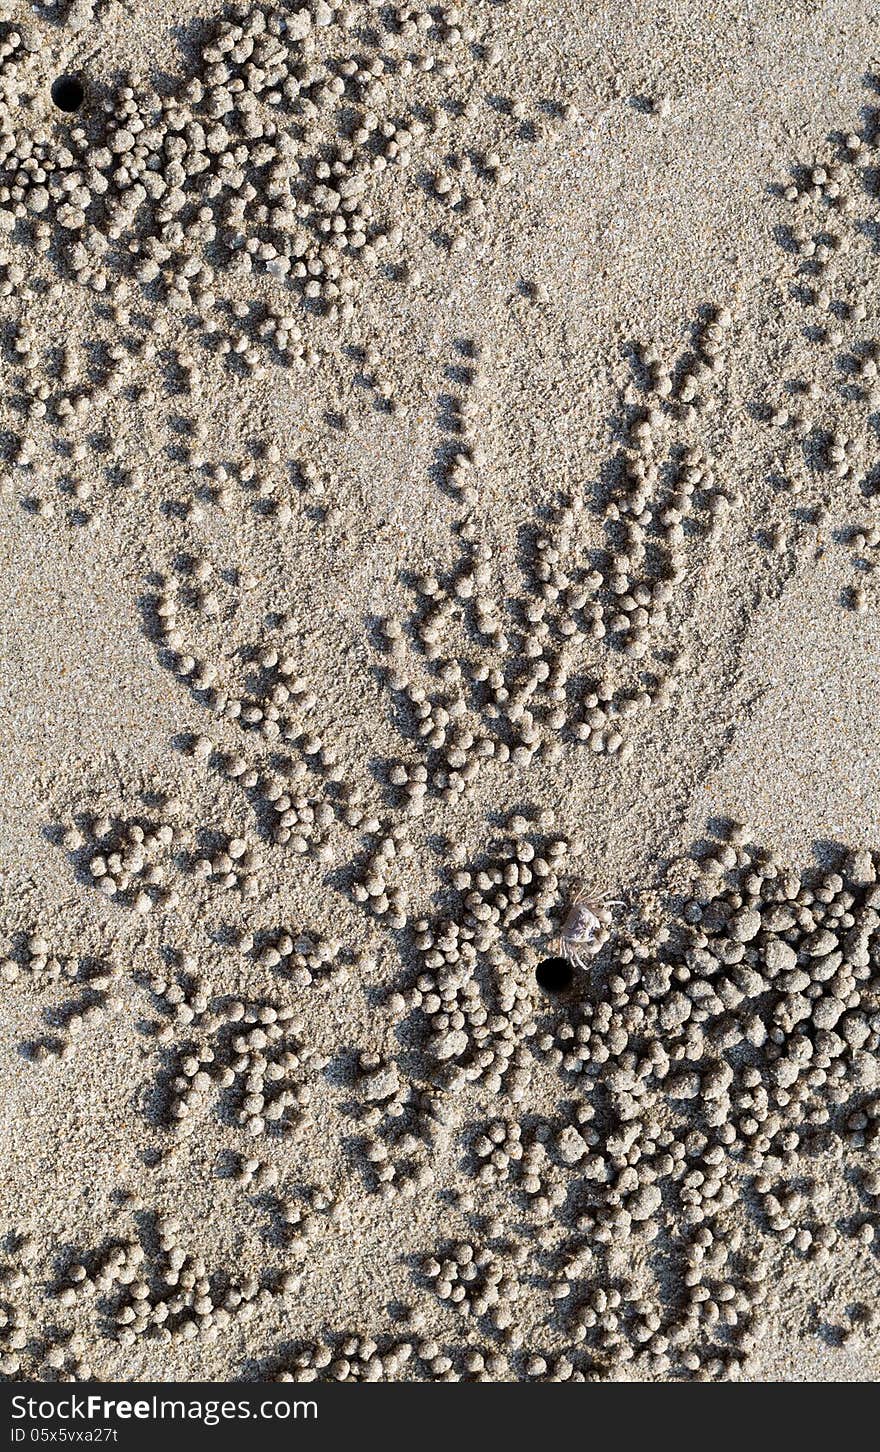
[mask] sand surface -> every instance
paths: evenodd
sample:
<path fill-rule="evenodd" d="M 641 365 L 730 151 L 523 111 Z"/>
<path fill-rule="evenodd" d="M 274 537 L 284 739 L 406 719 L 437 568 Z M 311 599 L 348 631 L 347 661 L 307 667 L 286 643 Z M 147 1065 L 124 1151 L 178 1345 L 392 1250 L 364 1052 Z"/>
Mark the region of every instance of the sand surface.
<path fill-rule="evenodd" d="M 876 18 L 855 0 L 720 5 L 463 0 L 459 6 L 243 7 L 75 2 L 2 8 L 0 31 L 0 1021 L 0 1375 L 8 1378 L 874 1380 L 880 1300 L 880 821 L 878 252 Z M 58 77 L 79 79 L 83 102 L 66 113 L 51 98 Z M 541 963 L 572 958 L 562 991 L 541 987 Z"/>

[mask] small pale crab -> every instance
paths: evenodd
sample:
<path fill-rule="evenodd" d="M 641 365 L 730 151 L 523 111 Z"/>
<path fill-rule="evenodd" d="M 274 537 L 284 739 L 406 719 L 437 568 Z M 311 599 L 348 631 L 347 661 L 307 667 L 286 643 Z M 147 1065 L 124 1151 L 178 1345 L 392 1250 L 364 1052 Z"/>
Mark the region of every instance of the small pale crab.
<path fill-rule="evenodd" d="M 595 957 L 609 937 L 609 929 L 612 919 L 611 908 L 625 906 L 620 900 L 611 900 L 608 893 L 598 893 L 592 888 L 580 881 L 575 887 L 570 897 L 567 911 L 561 925 L 558 941 L 560 956 L 577 968 L 582 969 Z"/>

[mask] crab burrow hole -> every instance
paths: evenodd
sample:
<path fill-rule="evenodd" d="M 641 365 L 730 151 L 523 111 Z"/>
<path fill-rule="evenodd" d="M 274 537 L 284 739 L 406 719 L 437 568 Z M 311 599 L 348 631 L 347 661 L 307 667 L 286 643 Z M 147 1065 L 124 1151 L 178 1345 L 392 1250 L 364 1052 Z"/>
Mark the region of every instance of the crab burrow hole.
<path fill-rule="evenodd" d="M 535 969 L 535 979 L 540 988 L 545 992 L 551 995 L 557 995 L 563 993 L 572 986 L 574 971 L 570 961 L 560 956 L 551 956 L 538 963 Z"/>
<path fill-rule="evenodd" d="M 66 113 L 76 112 L 82 105 L 85 95 L 84 86 L 80 78 L 75 75 L 66 74 L 59 77 L 51 84 L 50 93 L 52 101 L 57 108 Z"/>

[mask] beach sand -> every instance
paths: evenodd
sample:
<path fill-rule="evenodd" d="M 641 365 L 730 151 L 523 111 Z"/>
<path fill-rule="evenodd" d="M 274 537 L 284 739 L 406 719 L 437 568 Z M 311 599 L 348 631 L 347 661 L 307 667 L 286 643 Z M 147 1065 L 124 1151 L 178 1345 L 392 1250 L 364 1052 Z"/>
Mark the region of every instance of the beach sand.
<path fill-rule="evenodd" d="M 873 1380 L 877 1373 L 880 1017 L 878 525 L 877 19 L 853 1 L 716 5 L 467 0 L 455 8 L 306 5 L 301 10 L 75 3 L 4 7 L 0 38 L 0 319 L 6 383 L 0 403 L 0 1100 L 1 1376 L 98 1379 Z M 539 964 L 573 958 L 564 992 L 541 989 Z M 83 102 L 69 113 L 52 101 L 53 81 L 79 79 Z"/>

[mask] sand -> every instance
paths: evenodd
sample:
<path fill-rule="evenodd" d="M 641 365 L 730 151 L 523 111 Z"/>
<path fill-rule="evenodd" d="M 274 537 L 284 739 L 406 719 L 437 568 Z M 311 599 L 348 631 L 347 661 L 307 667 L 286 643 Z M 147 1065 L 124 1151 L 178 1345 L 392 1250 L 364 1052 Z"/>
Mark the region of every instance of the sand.
<path fill-rule="evenodd" d="M 831 1147 L 777 1144 L 765 1169 L 730 1163 L 731 1202 L 683 1220 L 677 1175 L 657 1169 L 663 1208 L 628 1227 L 612 1257 L 577 1218 L 597 1202 L 584 1166 L 547 1155 L 562 1202 L 537 1210 L 514 1160 L 491 1185 L 478 1176 L 473 1145 L 493 1118 L 519 1124 L 523 1143 L 552 1146 L 580 1103 L 596 1103 L 597 1154 L 607 1154 L 619 1109 L 601 1063 L 574 1075 L 553 1060 L 560 1028 L 606 997 L 623 949 L 683 931 L 698 858 L 737 821 L 788 869 L 836 871 L 878 838 L 878 594 L 851 532 L 870 525 L 877 400 L 854 375 L 877 335 L 876 197 L 870 191 L 877 22 L 852 0 L 818 4 L 583 6 L 463 2 L 457 75 L 397 76 L 376 111 L 402 124 L 409 103 L 476 102 L 440 136 L 414 137 L 411 165 L 379 174 L 370 226 L 403 229 L 371 267 L 351 254 L 351 317 L 260 270 L 236 277 L 223 250 L 189 237 L 158 282 L 137 280 L 127 242 L 157 235 L 141 214 L 82 270 L 55 200 L 2 235 L 2 333 L 8 380 L 0 406 L 0 946 L 19 970 L 2 988 L 2 1188 L 7 1326 L 0 1334 L 3 1376 L 232 1380 L 338 1368 L 345 1336 L 374 1339 L 379 1349 L 346 1352 L 349 1377 L 873 1380 L 879 1203 L 866 1188 L 872 1142 L 852 1120 L 871 1099 L 878 933 L 848 1011 L 865 1016 L 865 1040 L 838 1053 L 845 1093 L 829 1103 Z M 425 748 L 392 674 L 438 687 L 416 635 L 429 601 L 412 582 L 433 572 L 446 587 L 468 547 L 462 522 L 493 552 L 486 590 L 506 618 L 501 663 L 527 669 L 517 621 L 534 594 L 533 540 L 571 500 L 580 505 L 564 567 L 577 582 L 605 559 L 633 424 L 650 405 L 660 412 L 643 458 L 702 448 L 715 472 L 686 513 L 683 577 L 641 660 L 580 632 L 561 726 L 529 760 L 491 761 L 458 800 L 432 781 L 444 746 Z M 417 1006 L 388 1004 L 424 974 L 415 921 L 465 913 L 449 876 L 497 845 L 519 811 L 540 855 L 556 837 L 570 843 L 547 923 L 481 962 L 479 981 L 518 984 L 523 1091 L 474 1077 L 455 1089 Z M 220 9 L 150 4 L 5 7 L 1 38 L 27 23 L 33 46 L 13 72 L 3 122 L 17 139 L 45 131 L 51 167 L 80 122 L 94 151 L 117 119 L 102 111 L 132 69 L 164 96 L 201 68 L 195 51 Z M 171 1085 L 199 1025 L 176 1024 L 164 990 L 180 976 L 209 978 L 214 1004 L 292 1005 L 300 1062 L 289 1075 L 311 1095 L 300 1127 L 252 1134 L 238 1120 L 243 1086 L 205 1096 L 186 1135 L 170 1128 Z M 360 1053 L 396 1071 L 406 1125 L 416 1095 L 438 1095 L 446 1124 L 416 1120 L 417 1149 L 391 1154 L 433 1173 L 386 1195 L 366 1154 L 368 1090 Z M 624 688 L 652 670 L 673 677 L 668 709 L 649 702 L 624 729 L 630 751 L 595 751 L 573 734 L 593 657 Z M 613 901 L 608 939 L 557 999 L 534 983 L 580 879 Z M 88 863 L 124 825 L 166 821 L 177 835 L 154 853 L 167 875 L 103 897 Z M 283 677 L 254 657 L 274 647 L 313 698 L 283 741 L 213 711 L 208 693 L 264 702 Z M 469 1310 L 440 1295 L 425 1262 L 460 1244 L 491 1250 L 517 1291 Z M 705 1222 L 728 1249 L 717 1276 L 742 1297 L 734 1323 L 687 1317 L 686 1241 Z M 306 850 L 272 840 L 265 776 L 285 750 L 330 821 L 296 826 Z M 125 1315 L 131 1280 L 107 1267 L 113 1245 L 140 1247 L 148 1308 L 176 1295 L 154 1216 L 178 1217 L 185 1298 L 162 1317 Z M 303 986 L 259 953 L 283 930 L 336 940 L 347 974 Z M 239 329 L 223 300 L 289 313 L 311 358 L 251 336 L 246 362 L 215 347 Z M 407 899 L 380 918 L 357 899 L 367 860 L 394 826 L 413 849 L 387 870 Z M 453 216 L 433 185 L 450 151 L 476 159 L 497 150 L 506 181 L 460 173 L 485 210 Z M 841 157 L 851 214 L 821 196 L 803 210 L 780 195 L 798 168 Z M 683 367 L 727 308 L 718 371 L 700 383 L 692 417 L 679 399 Z M 704 1125 L 706 1081 L 686 1106 L 659 1087 L 651 1114 L 675 1136 Z M 783 229 L 822 234 L 828 218 L 846 241 L 817 278 Z M 337 57 L 377 54 L 357 27 L 376 20 L 355 3 L 352 32 L 334 14 L 319 43 Z M 322 146 L 353 125 L 333 101 L 313 124 L 291 105 L 267 106 L 281 130 L 313 125 Z M 672 371 L 671 400 L 652 397 L 636 351 L 651 343 Z M 615 1287 L 623 1307 L 603 1346 L 581 1310 Z M 428 766 L 422 811 L 411 816 L 390 768 Z M 73 118 L 53 107 L 49 86 L 62 73 L 81 76 L 86 100 Z M 473 503 L 449 477 L 450 454 L 483 449 Z M 438 642 L 447 663 L 492 652 L 456 623 Z M 766 1199 L 785 1183 L 803 1202 L 774 1230 Z M 845 475 L 827 453 L 833 429 L 862 443 Z M 192 258 L 209 265 L 181 304 L 172 275 Z M 199 875 L 233 837 L 257 856 Z M 78 424 L 56 413 L 61 394 L 96 394 Z M 179 667 L 186 652 L 219 672 L 203 691 Z M 68 1015 L 95 1000 L 107 1014 L 70 1037 Z M 713 487 L 734 499 L 716 534 L 707 529 Z M 180 642 L 156 611 L 175 579 Z M 562 1265 L 587 1245 L 587 1265 L 556 1298 Z M 776 985 L 756 1006 L 769 1025 L 791 987 Z M 785 403 L 809 414 L 803 430 L 770 419 Z M 381 623 L 415 622 L 395 656 Z M 346 787 L 363 792 L 363 820 L 346 823 Z M 115 965 L 107 987 L 87 988 L 96 958 Z M 858 879 L 843 913 L 863 910 L 870 885 Z M 191 562 L 211 564 L 204 612 Z M 256 779 L 244 787 L 226 771 L 236 753 Z M 247 1158 L 269 1168 L 268 1180 L 241 1183 Z M 804 305 L 796 289 L 825 286 L 830 300 Z M 755 1055 L 741 1045 L 727 1055 L 737 1076 Z M 312 1206 L 308 1233 L 300 1244 L 293 1209 Z M 69 348 L 72 382 L 58 380 L 59 347 Z M 463 434 L 450 398 L 474 403 Z M 32 353 L 15 352 L 15 329 L 30 329 Z M 44 959 L 56 955 L 63 975 L 47 984 Z M 114 344 L 128 360 L 108 386 Z M 7 158 L 0 187 L 21 186 Z M 97 192 L 93 228 L 109 232 Z M 839 137 L 865 138 L 848 159 Z M 763 1283 L 743 1260 L 763 1256 Z M 836 1234 L 818 1256 L 818 1227 Z M 807 402 L 788 383 L 815 383 Z"/>

